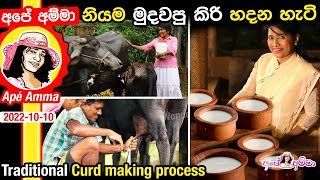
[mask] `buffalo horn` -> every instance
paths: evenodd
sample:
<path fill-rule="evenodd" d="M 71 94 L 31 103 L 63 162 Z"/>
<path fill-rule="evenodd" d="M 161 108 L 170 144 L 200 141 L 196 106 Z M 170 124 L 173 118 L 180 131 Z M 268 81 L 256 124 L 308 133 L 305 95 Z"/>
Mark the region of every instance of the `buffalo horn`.
<path fill-rule="evenodd" d="M 87 43 L 87 39 L 85 38 L 76 38 L 73 40 L 79 43 Z"/>

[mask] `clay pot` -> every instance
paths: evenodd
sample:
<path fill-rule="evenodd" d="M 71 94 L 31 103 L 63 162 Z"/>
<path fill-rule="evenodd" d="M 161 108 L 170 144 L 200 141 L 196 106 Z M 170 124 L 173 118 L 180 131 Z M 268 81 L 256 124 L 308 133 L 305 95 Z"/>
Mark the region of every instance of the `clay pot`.
<path fill-rule="evenodd" d="M 268 168 L 267 172 L 262 165 L 262 161 L 271 156 L 279 156 L 281 155 L 286 151 L 282 150 L 278 150 L 274 151 L 268 151 L 261 153 L 255 158 L 255 162 L 257 167 L 258 179 L 261 180 L 292 180 L 296 179 L 296 174 L 298 172 L 293 170 L 295 169 L 284 169 L 277 167 L 268 167 Z M 290 154 L 293 156 L 294 160 L 298 160 L 298 156 L 292 153 Z"/>
<path fill-rule="evenodd" d="M 270 151 L 274 151 L 278 149 L 279 145 L 279 141 L 274 137 L 270 135 L 262 134 L 252 134 L 244 136 L 242 138 L 238 139 L 237 144 L 239 150 L 246 153 L 248 157 L 248 165 L 255 167 L 256 165 L 255 160 L 256 156 L 263 152 Z"/>
<path fill-rule="evenodd" d="M 216 95 L 205 89 L 191 89 L 190 99 L 190 110 L 191 114 L 190 115 L 191 121 L 195 121 L 194 117 L 194 113 L 198 108 L 209 105 L 214 105 L 216 104 L 218 100 Z M 208 98 L 204 101 L 201 101 L 198 97 L 197 99 L 197 95 Z M 197 103 L 193 103 L 196 102 L 197 100 Z"/>
<path fill-rule="evenodd" d="M 237 99 L 232 103 L 232 107 L 238 112 L 239 118 L 237 123 L 237 127 L 241 129 L 261 129 L 269 126 L 271 122 L 272 116 L 272 112 L 273 106 L 271 100 L 261 96 L 245 96 L 247 97 L 242 97 Z M 253 110 L 251 106 L 250 108 L 248 105 L 248 110 L 242 107 L 240 109 L 240 105 L 243 106 L 247 106 L 245 103 L 248 103 L 253 104 Z M 265 108 L 260 107 L 257 105 L 265 105 Z M 264 110 L 262 110 L 258 109 L 260 108 Z"/>
<path fill-rule="evenodd" d="M 205 106 L 200 108 L 196 110 L 194 114 L 195 114 L 196 126 L 197 134 L 204 139 L 206 139 L 216 141 L 224 140 L 230 138 L 235 134 L 236 128 L 236 122 L 238 119 L 238 115 L 236 111 L 230 107 L 222 105 L 213 105 L 211 106 Z M 210 112 L 215 112 L 220 113 L 219 116 L 214 117 L 216 116 L 209 117 L 213 119 L 210 120 L 206 119 L 205 120 L 203 115 L 206 113 L 212 113 Z M 227 116 L 225 117 L 221 117 L 220 114 Z M 221 121 L 223 122 L 218 122 L 215 120 Z M 224 118 L 226 118 L 224 120 L 220 120 Z"/>
<path fill-rule="evenodd" d="M 211 168 L 217 171 L 217 168 L 222 168 L 224 167 L 219 167 L 224 164 L 228 166 L 227 162 L 221 162 L 220 160 L 220 165 L 216 167 L 212 167 L 208 161 L 206 166 L 207 168 L 207 172 L 205 176 L 203 177 L 199 177 L 199 179 L 222 180 L 245 180 L 245 167 L 248 161 L 248 158 L 246 154 L 240 151 L 234 149 L 228 148 L 215 148 L 217 149 L 212 149 L 205 151 L 202 152 L 193 157 L 192 160 L 191 164 L 194 165 L 203 165 L 204 160 L 209 160 L 213 158 L 227 158 L 230 160 L 236 161 L 238 164 L 235 168 L 231 168 L 229 163 L 229 171 L 211 172 L 210 170 Z"/>

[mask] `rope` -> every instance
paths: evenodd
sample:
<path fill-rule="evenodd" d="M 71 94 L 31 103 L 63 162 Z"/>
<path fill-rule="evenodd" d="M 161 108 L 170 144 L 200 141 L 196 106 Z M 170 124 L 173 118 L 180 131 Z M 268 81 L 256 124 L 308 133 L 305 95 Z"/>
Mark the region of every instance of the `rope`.
<path fill-rule="evenodd" d="M 110 51 L 106 51 L 105 55 L 101 58 L 91 56 L 83 54 L 81 54 L 81 56 L 97 60 L 99 60 L 99 65 L 98 70 L 99 72 L 103 72 L 105 71 L 101 71 L 101 65 L 104 59 L 110 54 L 112 53 Z"/>
<path fill-rule="evenodd" d="M 81 54 L 81 56 L 86 57 L 97 60 L 99 60 L 98 72 L 101 72 L 99 73 L 105 72 L 100 70 L 101 69 L 101 65 L 104 58 L 105 59 L 110 53 L 108 50 L 102 58 L 99 58 L 83 54 Z M 89 78 L 84 78 L 80 79 L 76 81 L 66 84 L 60 85 L 60 87 L 68 86 L 71 85 L 76 84 L 84 80 L 86 80 Z M 90 76 L 94 75 L 96 76 L 97 74 L 95 73 L 90 75 Z"/>

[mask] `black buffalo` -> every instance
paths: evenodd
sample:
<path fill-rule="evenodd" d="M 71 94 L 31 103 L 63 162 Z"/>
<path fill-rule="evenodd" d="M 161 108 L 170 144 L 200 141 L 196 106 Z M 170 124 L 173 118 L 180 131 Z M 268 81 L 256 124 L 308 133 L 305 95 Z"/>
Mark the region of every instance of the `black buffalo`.
<path fill-rule="evenodd" d="M 159 154 L 160 162 L 161 165 L 168 165 L 172 164 L 174 155 L 175 148 L 179 140 L 179 132 L 186 115 L 187 107 L 187 99 L 121 99 L 123 100 L 115 99 L 105 100 L 105 104 L 103 110 L 103 117 L 98 122 L 99 126 L 109 128 L 121 134 L 124 140 L 128 139 L 131 136 L 135 136 L 141 138 L 148 133 L 156 143 Z M 114 154 L 113 159 L 113 164 L 116 165 L 119 163 L 120 155 Z M 143 152 L 139 154 L 143 157 Z"/>
<path fill-rule="evenodd" d="M 84 96 L 89 94 L 91 83 L 102 83 L 109 84 L 109 88 L 116 92 L 115 95 L 121 95 L 121 88 L 123 88 L 123 84 L 119 76 L 121 73 L 125 72 L 129 64 L 128 57 L 128 51 L 124 37 L 112 31 L 96 36 L 88 35 L 86 34 L 78 36 L 74 36 L 64 37 L 64 40 L 69 43 L 68 53 L 71 60 L 68 66 L 68 75 L 62 79 L 62 85 L 56 88 L 55 91 L 59 91 L 62 96 Z M 108 77 L 112 83 L 102 82 L 103 81 L 102 77 Z M 106 90 L 101 88 L 96 90 L 100 92 Z"/>
<path fill-rule="evenodd" d="M 157 96 L 157 92 L 156 87 L 157 76 L 153 66 L 153 63 L 148 62 L 144 63 L 136 62 L 130 65 L 126 73 L 125 74 L 124 83 L 125 81 L 125 96 Z"/>
<path fill-rule="evenodd" d="M 135 62 L 128 66 L 127 71 L 120 76 L 114 71 L 107 71 L 103 73 L 97 74 L 95 78 L 95 83 L 91 85 L 88 94 L 99 94 L 102 89 L 111 89 L 115 95 L 121 94 L 125 96 L 157 96 L 157 92 L 156 87 L 157 76 L 152 63 L 148 62 Z M 124 82 L 118 81 L 120 77 Z M 119 87 L 117 88 L 112 88 L 113 87 Z"/>

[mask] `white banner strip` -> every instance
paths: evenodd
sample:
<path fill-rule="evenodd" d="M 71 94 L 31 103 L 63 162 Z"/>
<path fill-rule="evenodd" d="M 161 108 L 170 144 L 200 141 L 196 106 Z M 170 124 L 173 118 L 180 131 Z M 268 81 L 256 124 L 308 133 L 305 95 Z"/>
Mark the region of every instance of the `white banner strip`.
<path fill-rule="evenodd" d="M 56 118 L 56 114 L 53 112 L 19 112 L 15 111 L 13 112 L 7 111 L 9 112 L 0 112 L 0 123 L 22 123 L 26 122 L 39 123 L 52 123 L 54 122 Z"/>

